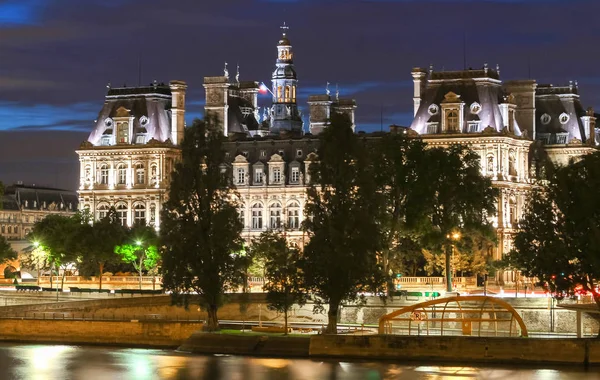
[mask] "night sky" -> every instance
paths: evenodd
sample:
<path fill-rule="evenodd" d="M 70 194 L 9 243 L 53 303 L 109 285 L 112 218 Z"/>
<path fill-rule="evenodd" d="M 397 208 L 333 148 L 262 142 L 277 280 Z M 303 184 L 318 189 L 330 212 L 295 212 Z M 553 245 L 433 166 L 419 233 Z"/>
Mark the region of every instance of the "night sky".
<path fill-rule="evenodd" d="M 270 81 L 281 24 L 287 22 L 299 79 L 299 104 L 306 115 L 306 99 L 309 94 L 323 94 L 328 81 L 333 95 L 338 82 L 341 96 L 353 96 L 358 102 L 357 119 L 358 130 L 373 131 L 392 124 L 409 125 L 412 114 L 412 67 L 433 65 L 435 70 L 462 70 L 466 50 L 467 67 L 500 66 L 502 80 L 534 78 L 540 83 L 567 84 L 569 80 L 577 80 L 584 107 L 593 106 L 600 110 L 600 75 L 598 71 L 600 31 L 597 21 L 600 5 L 599 0 L 437 0 L 262 0 L 0 0 L 0 180 L 7 184 L 19 181 L 76 190 L 79 172 L 75 150 L 87 137 L 102 106 L 107 83 L 117 86 L 138 84 L 138 62 L 141 58 L 142 83 L 184 80 L 188 83 L 187 122 L 201 115 L 204 102 L 203 76 L 222 75 L 224 61 L 228 62 L 232 77 L 239 62 L 242 80 Z M 259 106 L 269 105 L 270 96 L 261 96 Z"/>

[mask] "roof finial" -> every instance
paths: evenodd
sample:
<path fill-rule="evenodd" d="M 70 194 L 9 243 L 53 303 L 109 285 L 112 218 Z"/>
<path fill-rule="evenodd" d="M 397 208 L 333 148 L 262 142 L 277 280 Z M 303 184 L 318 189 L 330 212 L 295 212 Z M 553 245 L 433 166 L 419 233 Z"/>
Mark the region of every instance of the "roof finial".
<path fill-rule="evenodd" d="M 282 31 L 283 36 L 285 36 L 287 32 L 288 29 L 289 31 L 289 27 L 287 26 L 285 21 L 284 21 L 282 26 L 279 28 L 283 30 Z"/>
<path fill-rule="evenodd" d="M 431 63 L 429 67 L 429 73 L 431 74 L 433 71 L 433 64 Z"/>
<path fill-rule="evenodd" d="M 336 100 L 339 101 L 339 88 L 337 82 L 336 85 Z"/>
<path fill-rule="evenodd" d="M 224 64 L 224 76 L 228 78 L 229 77 L 229 73 L 227 67 L 228 63 L 226 61 Z"/>
<path fill-rule="evenodd" d="M 106 87 L 108 88 L 106 89 L 109 89 L 111 88 L 111 84 L 109 81 Z"/>
<path fill-rule="evenodd" d="M 327 82 L 326 87 L 326 95 L 330 95 L 330 91 L 329 88 L 330 82 Z"/>
<path fill-rule="evenodd" d="M 238 62 L 237 67 L 236 76 L 235 78 L 237 83 L 239 83 L 240 72 L 239 67 L 240 69 L 239 64 Z"/>

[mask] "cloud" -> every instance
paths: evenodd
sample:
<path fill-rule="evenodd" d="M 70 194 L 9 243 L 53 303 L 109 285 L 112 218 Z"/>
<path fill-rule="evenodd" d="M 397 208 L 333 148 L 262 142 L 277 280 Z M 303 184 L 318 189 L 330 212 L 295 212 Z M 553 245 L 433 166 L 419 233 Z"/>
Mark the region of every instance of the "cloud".
<path fill-rule="evenodd" d="M 59 130 L 72 131 L 91 131 L 94 117 L 96 116 L 101 105 L 92 103 L 80 103 L 64 106 L 55 106 L 43 104 L 35 105 L 20 104 L 12 102 L 0 102 L 0 130 L 11 131 Z"/>

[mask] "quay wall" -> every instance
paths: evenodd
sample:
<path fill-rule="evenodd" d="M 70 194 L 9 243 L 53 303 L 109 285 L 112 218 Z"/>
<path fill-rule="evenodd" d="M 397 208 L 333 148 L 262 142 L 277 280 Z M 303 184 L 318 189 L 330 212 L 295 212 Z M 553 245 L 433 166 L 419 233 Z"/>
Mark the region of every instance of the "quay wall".
<path fill-rule="evenodd" d="M 82 343 L 91 344 L 168 347 L 176 347 L 180 345 L 194 332 L 201 329 L 204 324 L 197 322 L 134 321 L 89 321 L 0 319 L 0 341 L 37 342 L 46 342 L 72 344 Z"/>

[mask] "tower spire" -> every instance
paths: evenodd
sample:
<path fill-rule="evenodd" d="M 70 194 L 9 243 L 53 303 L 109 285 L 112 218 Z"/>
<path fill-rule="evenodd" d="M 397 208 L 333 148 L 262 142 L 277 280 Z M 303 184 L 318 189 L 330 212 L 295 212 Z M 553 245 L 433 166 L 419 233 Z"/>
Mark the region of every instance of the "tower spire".
<path fill-rule="evenodd" d="M 285 21 L 284 21 L 282 26 L 280 28 L 282 31 L 283 36 L 286 36 L 287 30 L 289 30 L 289 26 L 287 26 Z"/>

